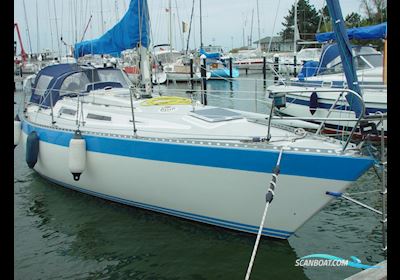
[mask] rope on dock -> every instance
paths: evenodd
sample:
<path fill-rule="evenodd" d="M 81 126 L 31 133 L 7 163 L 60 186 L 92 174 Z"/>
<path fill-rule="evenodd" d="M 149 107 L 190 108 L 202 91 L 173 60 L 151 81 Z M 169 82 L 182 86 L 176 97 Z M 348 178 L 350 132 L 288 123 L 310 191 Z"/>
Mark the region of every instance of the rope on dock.
<path fill-rule="evenodd" d="M 279 175 L 280 169 L 280 163 L 282 155 L 283 150 L 283 146 L 280 151 L 276 166 L 275 167 L 273 171 L 272 178 L 270 182 L 270 186 L 267 192 L 266 197 L 266 203 L 261 222 L 258 232 L 256 240 L 251 257 L 246 274 L 245 279 L 245 280 L 249 280 L 251 272 L 252 268 L 255 258 L 259 243 L 263 227 L 264 227 L 265 220 L 268 209 L 269 206 L 273 199 L 275 187 L 276 187 L 277 176 Z"/>

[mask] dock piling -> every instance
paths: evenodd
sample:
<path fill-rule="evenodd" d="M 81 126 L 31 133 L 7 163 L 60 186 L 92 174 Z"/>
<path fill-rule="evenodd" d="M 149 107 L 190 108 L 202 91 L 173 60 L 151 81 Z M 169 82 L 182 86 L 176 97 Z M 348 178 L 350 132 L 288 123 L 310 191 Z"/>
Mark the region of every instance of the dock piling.
<path fill-rule="evenodd" d="M 200 57 L 203 63 L 202 64 L 201 71 L 202 83 L 202 87 L 201 102 L 203 105 L 207 105 L 207 96 L 206 92 L 207 88 L 206 70 L 207 72 L 206 63 L 206 57 L 204 54 Z"/>

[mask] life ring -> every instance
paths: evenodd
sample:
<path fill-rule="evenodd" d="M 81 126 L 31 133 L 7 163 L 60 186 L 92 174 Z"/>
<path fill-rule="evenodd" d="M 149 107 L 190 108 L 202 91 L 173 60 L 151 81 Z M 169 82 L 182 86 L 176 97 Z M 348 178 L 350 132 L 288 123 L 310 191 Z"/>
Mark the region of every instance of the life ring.
<path fill-rule="evenodd" d="M 188 105 L 192 104 L 192 100 L 188 98 L 175 96 L 159 96 L 161 97 L 156 97 L 149 99 L 146 100 L 141 103 L 142 106 L 157 106 L 176 105 Z"/>

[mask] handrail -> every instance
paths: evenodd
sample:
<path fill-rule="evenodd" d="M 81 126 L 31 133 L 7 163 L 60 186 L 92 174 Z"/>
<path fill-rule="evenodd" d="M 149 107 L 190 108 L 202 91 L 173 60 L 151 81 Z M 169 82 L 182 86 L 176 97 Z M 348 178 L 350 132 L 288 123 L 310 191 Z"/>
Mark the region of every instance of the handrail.
<path fill-rule="evenodd" d="M 365 117 L 365 105 L 364 101 L 360 95 L 356 92 L 350 89 L 338 88 L 340 89 L 330 88 L 325 88 L 321 89 L 298 89 L 294 90 L 286 89 L 282 90 L 278 89 L 269 91 L 274 94 L 277 93 L 294 93 L 313 92 L 317 92 L 315 91 L 324 92 L 337 92 L 341 93 L 346 92 L 349 94 L 354 94 L 354 96 L 360 100 L 362 107 L 362 108 L 361 112 L 359 116 L 356 120 L 356 124 L 353 127 L 350 134 L 345 143 L 343 147 L 342 152 L 344 152 L 349 144 L 352 137 L 355 132 L 356 128 L 359 124 L 361 120 Z M 329 112 L 334 108 L 332 106 Z"/>
<path fill-rule="evenodd" d="M 378 120 L 382 118 L 382 116 L 376 117 L 378 116 L 365 116 L 365 105 L 361 97 L 355 92 L 349 89 L 337 88 L 327 88 L 317 89 L 313 88 L 307 89 L 299 89 L 277 88 L 269 90 L 269 92 L 276 93 L 292 93 L 313 92 L 336 92 L 342 95 L 345 93 L 353 93 L 356 97 L 360 99 L 362 106 L 362 114 L 357 118 L 346 117 L 344 118 L 329 118 L 329 114 L 325 117 L 293 117 L 271 116 L 266 116 L 265 119 L 280 120 L 290 120 L 311 121 L 309 120 L 318 121 L 323 121 L 322 126 L 324 122 L 329 120 L 334 121 L 351 121 L 357 123 L 351 132 L 344 146 L 343 151 L 347 148 L 351 138 L 355 131 L 355 127 L 357 127 L 362 119 L 374 120 Z M 187 89 L 170 89 L 166 88 L 161 90 L 161 94 L 170 92 L 175 94 L 178 93 L 187 93 Z M 242 101 L 254 101 L 254 98 L 235 98 L 229 97 L 229 99 L 236 99 Z M 207 89 L 208 94 L 213 95 L 212 93 L 225 92 L 225 90 L 215 90 Z M 254 90 L 244 91 L 236 91 L 235 89 L 235 93 L 254 93 Z M 47 94 L 52 91 L 59 91 L 56 89 L 51 88 L 44 96 L 46 98 Z M 201 90 L 191 90 L 191 93 L 197 93 L 201 94 Z M 255 98 L 257 102 L 267 103 L 267 101 Z M 216 97 L 221 98 L 228 98 L 226 97 L 215 94 Z M 383 118 L 387 118 L 387 114 L 383 112 Z M 42 107 L 47 107 L 42 104 L 38 105 Z M 335 106 L 332 106 L 330 111 L 334 109 Z M 317 133 L 322 129 L 318 128 Z M 80 95 L 82 93 L 78 92 L 76 93 Z M 128 93 L 125 97 L 129 97 Z M 263 89 L 262 92 L 266 92 Z M 154 93 L 158 93 L 155 90 Z"/>

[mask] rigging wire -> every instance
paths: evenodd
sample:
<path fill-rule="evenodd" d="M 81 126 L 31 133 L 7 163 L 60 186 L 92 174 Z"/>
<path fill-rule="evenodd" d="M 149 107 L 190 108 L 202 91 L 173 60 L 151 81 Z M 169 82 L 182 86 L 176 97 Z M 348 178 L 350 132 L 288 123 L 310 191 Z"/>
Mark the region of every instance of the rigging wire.
<path fill-rule="evenodd" d="M 48 6 L 47 4 L 49 17 L 50 37 L 51 35 L 51 50 L 53 54 L 54 49 L 53 42 L 53 38 L 52 27 L 50 15 L 50 0 L 48 0 Z"/>
<path fill-rule="evenodd" d="M 269 41 L 267 53 L 270 53 L 270 49 L 272 41 L 273 36 L 275 29 L 275 25 L 277 18 L 278 13 L 280 4 L 280 0 L 278 2 L 277 10 L 275 14 L 275 18 L 274 20 L 272 33 Z"/>
<path fill-rule="evenodd" d="M 60 42 L 59 37 L 60 39 L 58 32 L 57 14 L 56 9 L 55 0 L 53 0 L 53 4 L 55 17 L 55 23 L 57 39 L 57 43 L 59 56 L 60 58 L 61 56 Z"/>
<path fill-rule="evenodd" d="M 259 9 L 259 1 L 257 0 L 257 13 L 258 29 L 258 38 L 257 49 L 261 49 L 260 46 L 261 35 L 260 34 L 260 24 Z"/>
<path fill-rule="evenodd" d="M 30 54 L 32 54 L 32 48 L 30 36 L 29 30 L 29 26 L 27 17 L 26 10 L 25 1 L 23 0 L 24 16 L 25 16 L 26 30 L 29 44 L 30 50 Z"/>
<path fill-rule="evenodd" d="M 40 38 L 39 34 L 40 36 L 39 27 L 39 22 L 38 17 L 39 19 L 38 12 L 38 4 L 37 0 L 36 1 L 36 19 L 37 35 L 37 52 L 39 55 L 40 51 Z"/>
<path fill-rule="evenodd" d="M 175 0 L 176 11 L 178 23 L 178 26 L 180 27 L 181 20 L 180 19 L 178 9 L 177 0 Z M 183 27 L 182 25 L 182 28 L 179 28 L 181 40 L 182 44 L 182 51 L 184 48 L 184 40 L 183 29 L 182 31 Z"/>
<path fill-rule="evenodd" d="M 323 0 L 321 10 L 320 10 L 321 12 L 319 21 L 317 31 L 316 33 L 320 33 L 320 28 L 322 23 L 322 19 L 324 21 L 324 25 L 326 28 L 326 23 L 325 18 L 323 12 L 325 5 L 325 0 Z"/>
<path fill-rule="evenodd" d="M 191 14 L 189 28 L 188 33 L 187 44 L 186 49 L 186 53 L 188 53 L 189 47 L 190 34 L 191 34 L 192 23 L 194 12 L 194 10 L 195 0 L 193 0 Z"/>

